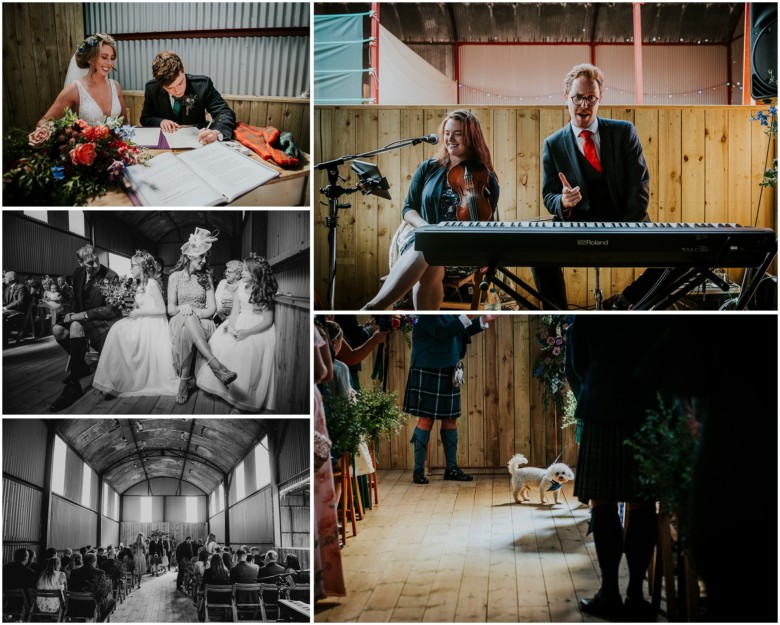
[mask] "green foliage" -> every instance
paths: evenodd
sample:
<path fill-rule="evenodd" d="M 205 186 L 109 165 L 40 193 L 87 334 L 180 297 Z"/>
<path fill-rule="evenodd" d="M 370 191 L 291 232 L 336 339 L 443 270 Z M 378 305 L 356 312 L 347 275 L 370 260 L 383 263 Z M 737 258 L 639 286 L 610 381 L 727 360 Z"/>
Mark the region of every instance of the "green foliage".
<path fill-rule="evenodd" d="M 577 418 L 576 420 L 575 415 L 577 404 L 577 399 L 571 389 L 567 389 L 562 420 L 561 429 L 564 429 L 577 423 Z"/>
<path fill-rule="evenodd" d="M 645 422 L 633 438 L 624 442 L 634 451 L 634 458 L 639 464 L 639 479 L 642 497 L 650 501 L 659 501 L 662 512 L 675 515 L 680 519 L 682 530 L 692 475 L 692 458 L 695 442 L 691 426 L 683 415 L 679 401 L 675 401 L 669 406 L 659 396 L 659 407 L 654 411 L 649 409 Z"/>
<path fill-rule="evenodd" d="M 333 455 L 339 456 L 345 453 L 352 455 L 356 454 L 363 434 L 355 403 L 350 397 L 332 395 L 326 405 L 326 417 L 328 434 L 333 444 Z"/>
<path fill-rule="evenodd" d="M 383 434 L 390 438 L 396 434 L 407 417 L 397 406 L 397 391 L 390 392 L 384 391 L 378 386 L 371 388 L 362 388 L 358 391 L 355 402 L 357 414 L 362 430 L 373 441 Z"/>
<path fill-rule="evenodd" d="M 547 411 L 552 404 L 557 414 L 563 414 L 566 398 L 567 382 L 565 370 L 565 354 L 567 338 L 568 321 L 566 315 L 545 315 L 540 318 L 540 323 L 536 335 L 540 350 L 534 365 L 533 376 L 539 379 L 542 391 L 543 410 Z"/>

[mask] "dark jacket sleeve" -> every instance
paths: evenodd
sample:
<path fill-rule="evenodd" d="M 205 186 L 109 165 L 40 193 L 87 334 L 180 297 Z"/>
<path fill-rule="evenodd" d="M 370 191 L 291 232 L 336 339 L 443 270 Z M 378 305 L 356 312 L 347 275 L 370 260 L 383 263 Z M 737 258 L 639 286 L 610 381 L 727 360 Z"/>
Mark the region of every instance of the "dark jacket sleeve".
<path fill-rule="evenodd" d="M 438 167 L 434 160 L 428 160 L 420 164 L 414 174 L 411 181 L 407 192 L 402 211 L 402 217 L 410 210 L 416 210 L 428 223 L 433 223 L 427 214 L 423 204 L 423 191 L 434 166 Z"/>
<path fill-rule="evenodd" d="M 158 116 L 155 104 L 156 97 L 160 88 L 155 81 L 148 81 L 145 88 L 143 107 L 140 119 L 141 126 L 148 127 L 159 127 L 161 123 L 165 118 Z"/>
<path fill-rule="evenodd" d="M 13 310 L 25 313 L 30 300 L 30 295 L 26 285 L 20 283 L 14 293 L 13 298 L 6 306 L 6 310 Z"/>
<path fill-rule="evenodd" d="M 626 211 L 622 218 L 626 221 L 635 222 L 646 221 L 650 195 L 649 186 L 650 177 L 648 168 L 643 154 L 643 150 L 635 128 L 632 124 L 626 124 L 625 138 L 622 142 L 624 149 L 621 160 L 625 163 L 626 171 L 625 183 L 627 187 L 627 194 Z"/>
<path fill-rule="evenodd" d="M 544 204 L 548 211 L 550 213 L 559 219 L 564 220 L 562 203 L 561 202 L 563 186 L 558 175 L 558 168 L 556 166 L 552 152 L 552 142 L 558 133 L 544 140 L 542 159 L 543 179 L 543 186 L 542 191 Z"/>
<path fill-rule="evenodd" d="M 211 79 L 207 79 L 206 89 L 204 95 L 204 104 L 206 111 L 210 114 L 213 119 L 211 128 L 222 133 L 225 139 L 232 139 L 236 123 L 235 115 L 221 95 L 215 88 Z"/>

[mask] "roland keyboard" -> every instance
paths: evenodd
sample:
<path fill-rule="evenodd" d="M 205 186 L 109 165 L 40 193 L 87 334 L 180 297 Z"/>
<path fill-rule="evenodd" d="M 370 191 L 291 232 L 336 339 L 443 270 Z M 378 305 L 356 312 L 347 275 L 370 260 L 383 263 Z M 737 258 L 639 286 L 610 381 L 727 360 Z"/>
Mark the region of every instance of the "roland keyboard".
<path fill-rule="evenodd" d="M 596 267 L 757 267 L 775 255 L 777 250 L 777 236 L 772 229 L 747 227 L 735 224 L 627 222 L 567 222 L 545 221 L 493 222 L 443 222 L 415 229 L 415 247 L 430 265 L 471 266 L 561 266 Z"/>

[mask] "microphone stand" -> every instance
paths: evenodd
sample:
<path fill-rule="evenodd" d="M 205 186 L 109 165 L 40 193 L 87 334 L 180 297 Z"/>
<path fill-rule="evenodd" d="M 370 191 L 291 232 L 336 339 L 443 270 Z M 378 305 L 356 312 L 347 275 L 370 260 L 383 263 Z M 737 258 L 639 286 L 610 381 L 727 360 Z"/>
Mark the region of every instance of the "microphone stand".
<path fill-rule="evenodd" d="M 351 209 L 351 203 L 339 203 L 339 198 L 343 195 L 349 195 L 359 190 L 370 194 L 372 185 L 366 181 L 362 180 L 353 187 L 345 188 L 339 185 L 339 180 L 346 183 L 346 179 L 339 174 L 339 166 L 356 159 L 369 157 L 403 147 L 414 146 L 425 141 L 422 137 L 397 141 L 380 148 L 359 154 L 342 156 L 338 158 L 315 165 L 315 169 L 327 171 L 328 179 L 328 185 L 319 190 L 328 200 L 327 205 L 329 209 L 325 224 L 329 231 L 328 235 L 329 255 L 329 270 L 327 300 L 328 304 L 328 310 L 335 310 L 335 286 L 337 265 L 336 260 L 336 231 L 339 221 L 338 209 Z"/>

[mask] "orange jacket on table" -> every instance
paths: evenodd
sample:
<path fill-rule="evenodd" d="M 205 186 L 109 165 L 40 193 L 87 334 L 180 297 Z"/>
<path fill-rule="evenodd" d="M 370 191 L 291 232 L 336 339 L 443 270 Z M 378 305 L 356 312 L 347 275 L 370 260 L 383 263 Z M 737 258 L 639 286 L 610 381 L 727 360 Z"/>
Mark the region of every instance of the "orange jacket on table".
<path fill-rule="evenodd" d="M 272 161 L 282 167 L 295 167 L 299 165 L 300 160 L 298 158 L 288 155 L 285 151 L 273 146 L 278 142 L 280 135 L 280 131 L 274 127 L 270 126 L 266 128 L 253 126 L 240 122 L 236 126 L 234 133 L 235 139 L 255 152 L 262 158 L 268 161 Z"/>

